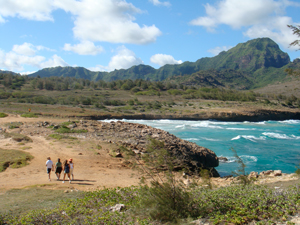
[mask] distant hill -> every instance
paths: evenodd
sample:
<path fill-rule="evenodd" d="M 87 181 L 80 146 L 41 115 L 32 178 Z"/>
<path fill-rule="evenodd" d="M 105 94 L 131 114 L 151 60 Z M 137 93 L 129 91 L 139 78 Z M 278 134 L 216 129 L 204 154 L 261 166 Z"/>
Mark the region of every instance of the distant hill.
<path fill-rule="evenodd" d="M 276 43 L 269 38 L 257 38 L 249 41 L 245 43 L 241 43 L 227 51 L 223 51 L 218 56 L 202 58 L 194 62 L 185 62 L 181 64 L 171 65 L 166 65 L 156 70 L 150 66 L 142 65 L 134 66 L 128 69 L 117 70 L 110 72 L 96 72 L 90 71 L 82 67 L 65 67 L 45 68 L 28 76 L 35 77 L 39 75 L 41 77 L 48 77 L 52 76 L 80 78 L 95 81 L 99 80 L 110 81 L 121 79 L 146 79 L 156 81 L 162 81 L 174 76 L 175 81 L 201 85 L 206 86 L 221 86 L 242 89 L 248 89 L 256 87 L 261 87 L 276 81 L 280 81 L 286 77 L 285 69 L 291 63 L 288 54 L 281 51 Z"/>
<path fill-rule="evenodd" d="M 19 73 L 11 72 L 13 71 L 8 71 L 0 70 L 0 74 L 5 74 L 6 73 L 14 75 L 21 75 Z"/>

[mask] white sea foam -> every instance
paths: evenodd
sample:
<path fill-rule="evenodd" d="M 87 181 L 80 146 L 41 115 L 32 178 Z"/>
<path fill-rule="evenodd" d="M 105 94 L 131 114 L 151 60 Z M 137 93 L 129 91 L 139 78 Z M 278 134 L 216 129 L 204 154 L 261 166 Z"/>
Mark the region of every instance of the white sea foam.
<path fill-rule="evenodd" d="M 285 120 L 283 121 L 279 121 L 279 123 L 290 124 L 299 124 L 300 122 L 300 120 Z"/>
<path fill-rule="evenodd" d="M 260 121 L 262 122 L 257 122 L 254 124 L 265 125 L 266 123 L 266 121 Z"/>
<path fill-rule="evenodd" d="M 209 141 L 221 141 L 219 139 L 215 139 L 211 138 L 201 137 L 201 139 Z"/>
<path fill-rule="evenodd" d="M 248 155 L 241 155 L 240 157 L 243 161 L 245 164 L 253 162 L 257 162 L 257 157 Z"/>
<path fill-rule="evenodd" d="M 176 128 L 185 128 L 185 127 L 184 123 L 183 125 L 178 125 L 174 127 Z"/>
<path fill-rule="evenodd" d="M 230 140 L 237 140 L 241 138 L 241 135 L 239 135 L 235 137 Z"/>
<path fill-rule="evenodd" d="M 248 163 L 257 162 L 258 158 L 257 160 L 257 157 L 249 155 L 240 155 L 242 156 L 238 156 L 242 159 L 243 163 L 248 164 Z M 228 156 L 230 157 L 224 156 L 225 157 L 229 160 L 227 161 L 222 161 L 222 163 L 231 163 L 236 162 L 237 159 L 233 156 Z"/>
<path fill-rule="evenodd" d="M 192 124 L 191 127 L 202 127 L 216 129 L 222 129 L 224 128 L 220 126 L 216 126 L 215 123 L 214 123 L 210 121 L 202 121 L 195 124 Z"/>
<path fill-rule="evenodd" d="M 300 140 L 300 136 L 291 135 L 292 138 L 293 136 L 293 138 L 298 140 L 299 138 Z"/>
<path fill-rule="evenodd" d="M 250 130 L 256 130 L 256 128 L 225 128 L 228 130 L 243 130 L 241 131 Z"/>
<path fill-rule="evenodd" d="M 195 138 L 184 138 L 184 140 L 191 141 L 199 141 L 201 139 Z"/>
<path fill-rule="evenodd" d="M 280 139 L 296 139 L 285 134 L 282 134 L 270 132 L 263 132 L 265 133 L 261 133 L 264 135 L 271 138 Z"/>
<path fill-rule="evenodd" d="M 257 137 L 252 135 L 239 135 L 235 137 L 230 140 L 237 140 L 243 138 L 247 140 L 249 140 L 253 142 L 266 140 L 266 137 L 264 136 Z"/>

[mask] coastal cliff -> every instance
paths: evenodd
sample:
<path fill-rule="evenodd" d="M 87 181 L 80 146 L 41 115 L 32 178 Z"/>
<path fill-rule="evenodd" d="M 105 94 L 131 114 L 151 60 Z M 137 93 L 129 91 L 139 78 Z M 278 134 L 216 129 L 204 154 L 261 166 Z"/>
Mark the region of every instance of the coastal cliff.
<path fill-rule="evenodd" d="M 165 147 L 176 159 L 177 169 L 187 169 L 191 172 L 198 172 L 202 169 L 208 169 L 213 177 L 219 177 L 218 172 L 213 168 L 218 166 L 219 162 L 218 158 L 214 152 L 206 148 L 198 146 L 197 144 L 181 139 L 173 135 L 168 132 L 145 125 L 125 122 L 120 121 L 107 123 L 108 122 L 92 121 L 80 121 L 80 123 L 75 123 L 69 127 L 74 127 L 81 129 L 87 129 L 88 133 L 78 134 L 72 134 L 77 137 L 91 138 L 117 144 L 128 148 L 136 154 L 143 154 L 147 153 L 147 146 L 149 143 L 149 137 L 164 142 Z"/>
<path fill-rule="evenodd" d="M 82 140 L 87 140 L 110 143 L 116 146 L 116 153 L 118 157 L 122 157 L 121 146 L 125 147 L 135 154 L 147 154 L 147 146 L 150 142 L 149 138 L 155 139 L 163 142 L 166 150 L 168 150 L 175 159 L 174 163 L 177 170 L 185 169 L 185 171 L 197 174 L 202 169 L 208 169 L 213 177 L 220 177 L 215 167 L 219 166 L 219 159 L 213 151 L 203 147 L 201 147 L 196 144 L 179 138 L 173 135 L 168 132 L 145 125 L 118 121 L 107 122 L 82 120 L 80 121 L 71 121 L 67 122 L 68 125 L 57 124 L 45 121 L 29 125 L 30 124 L 23 124 L 18 126 L 18 132 L 24 135 L 33 136 L 42 136 L 46 137 L 51 134 L 55 134 L 61 128 L 70 130 L 70 133 L 64 133 L 64 135 L 72 136 Z M 85 132 L 77 133 L 80 130 Z"/>
<path fill-rule="evenodd" d="M 68 117 L 75 117 L 90 120 L 118 119 L 146 119 L 150 120 L 157 119 L 184 120 L 210 120 L 229 121 L 240 122 L 245 121 L 256 122 L 268 120 L 279 120 L 300 119 L 300 111 L 296 109 L 285 110 L 263 109 L 257 109 L 253 110 L 249 109 L 244 110 L 236 109 L 211 109 L 209 110 L 204 110 L 198 113 L 184 113 L 162 114 L 145 114 L 147 113 L 133 114 L 135 115 L 129 114 L 107 113 L 101 114 L 92 114 L 85 116 L 77 116 L 68 115 Z"/>

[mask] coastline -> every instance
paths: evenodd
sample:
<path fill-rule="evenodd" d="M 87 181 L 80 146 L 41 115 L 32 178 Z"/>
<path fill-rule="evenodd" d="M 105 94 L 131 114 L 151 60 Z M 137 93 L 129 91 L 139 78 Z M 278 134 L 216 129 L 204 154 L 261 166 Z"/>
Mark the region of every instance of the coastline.
<path fill-rule="evenodd" d="M 93 114 L 85 116 L 77 115 L 69 115 L 68 118 L 79 118 L 89 120 L 94 120 L 117 119 L 133 119 L 140 120 L 138 119 L 149 120 L 158 120 L 162 119 L 175 120 L 189 120 L 193 121 L 198 120 L 216 120 L 228 122 L 244 122 L 242 121 L 257 122 L 271 120 L 279 120 L 279 121 L 292 119 L 296 120 L 300 120 L 300 111 L 292 111 L 272 110 L 260 109 L 262 110 L 236 111 L 224 111 L 220 110 L 217 112 L 212 110 L 208 110 L 204 113 L 186 114 L 132 114 L 134 115 L 124 114 L 111 113 L 101 114 Z"/>
<path fill-rule="evenodd" d="M 42 126 L 43 121 L 48 121 L 55 124 L 67 121 L 68 118 L 72 122 L 72 116 L 64 117 L 66 116 L 60 117 L 62 116 L 52 117 L 48 116 L 36 118 L 25 118 L 15 115 L 10 114 L 7 118 L 0 118 L 0 127 L 5 128 L 5 124 L 13 122 L 20 121 L 24 123 L 24 125 L 17 129 L 10 130 L 9 132 L 17 132 L 22 133 L 30 137 L 35 139 L 40 142 L 44 142 L 48 149 L 54 149 L 51 145 L 51 141 L 46 140 L 47 135 L 48 136 L 51 129 Z M 91 158 L 96 161 L 94 167 L 99 168 L 99 158 L 106 158 L 106 160 L 111 160 L 114 162 L 103 162 L 103 166 L 100 166 L 100 170 L 105 170 L 109 169 L 109 173 L 120 173 L 110 169 L 118 169 L 123 168 L 126 173 L 130 169 L 122 164 L 121 159 L 108 156 L 111 158 L 103 157 L 111 154 L 109 151 L 110 146 L 116 144 L 120 143 L 120 136 L 115 132 L 110 132 L 114 135 L 117 134 L 114 141 L 112 137 L 108 138 L 101 137 L 102 141 L 98 142 L 103 146 L 104 149 L 98 150 L 93 147 Z M 168 115 L 163 115 L 160 117 L 155 117 L 146 115 L 141 117 L 127 117 L 131 119 L 167 119 L 186 120 L 186 118 L 193 118 L 196 120 L 204 120 L 211 119 L 213 118 L 197 118 L 184 115 L 185 116 L 179 117 L 164 117 Z M 63 144 L 66 145 L 62 148 L 61 146 L 57 146 L 57 149 L 63 149 L 73 155 L 72 157 L 78 160 L 83 157 L 78 155 L 81 150 L 79 145 L 73 147 L 69 150 L 70 146 L 67 144 Z M 269 177 L 270 182 L 277 182 L 288 180 L 294 180 L 287 175 L 292 175 L 293 173 L 288 174 L 284 173 L 284 176 L 273 177 Z M 115 180 L 110 180 L 111 183 L 107 186 L 113 187 L 116 185 L 123 185 L 120 183 L 123 183 L 127 185 L 132 182 L 135 183 L 138 181 L 136 179 L 128 178 L 128 182 L 116 182 L 118 183 L 114 184 Z M 17 149 L 21 147 L 17 143 L 13 143 L 8 140 L 8 142 L 3 143 L 3 148 Z M 283 120 L 290 119 L 295 119 L 290 115 L 297 115 L 297 113 L 290 114 L 285 112 L 280 113 L 282 114 L 275 113 L 275 115 L 280 115 Z M 88 130 L 89 128 L 93 134 L 97 128 L 97 127 L 92 124 L 97 121 L 90 120 L 86 122 L 91 125 L 88 125 Z M 40 154 L 38 149 L 33 151 L 29 149 L 30 147 L 35 148 L 33 144 L 25 144 L 29 147 L 26 151 Z M 5 176 L 8 175 L 7 179 L 11 176 L 15 176 L 13 170 L 15 169 L 9 169 Z M 215 178 L 219 183 L 220 179 L 225 182 L 224 184 L 229 182 L 231 180 L 226 178 L 222 177 L 220 178 Z M 96 118 L 106 119 L 119 118 L 112 114 L 112 117 L 104 116 L 98 117 Z M 83 141 L 91 140 L 83 135 L 78 135 L 78 138 Z M 13 186 L 6 185 L 6 188 L 18 187 L 22 187 L 22 182 L 16 186 L 12 185 Z M 45 181 L 42 180 L 43 175 L 40 175 L 41 179 L 36 181 L 31 181 L 38 184 Z M 38 155 L 33 155 L 36 157 L 34 166 L 37 166 L 37 162 Z M 76 119 L 89 119 L 86 117 L 78 117 L 77 115 Z M 125 133 L 131 133 L 131 129 L 124 130 Z M 42 152 L 44 157 L 48 154 L 46 149 L 46 152 Z M 256 121 L 257 117 L 253 117 L 251 121 Z M 69 151 L 73 149 L 77 149 L 74 153 Z M 123 119 L 126 115 L 118 116 Z M 85 149 L 83 153 L 85 155 L 87 151 Z M 107 128 L 107 131 L 111 130 L 111 128 Z M 213 119 L 219 119 L 221 118 L 217 117 Z M 27 170 L 25 166 L 25 168 L 20 170 Z M 86 124 L 82 124 L 83 128 Z M 121 175 L 125 178 L 127 176 Z M 27 169 L 32 170 L 30 167 Z M 43 169 L 38 169 L 41 171 Z M 101 179 L 105 180 L 103 177 Z M 97 183 L 98 187 L 100 185 Z M 39 145 L 36 146 L 39 148 Z M 218 170 L 218 167 L 215 168 Z M 77 187 L 81 187 L 80 185 Z M 90 184 L 94 185 L 93 183 Z"/>

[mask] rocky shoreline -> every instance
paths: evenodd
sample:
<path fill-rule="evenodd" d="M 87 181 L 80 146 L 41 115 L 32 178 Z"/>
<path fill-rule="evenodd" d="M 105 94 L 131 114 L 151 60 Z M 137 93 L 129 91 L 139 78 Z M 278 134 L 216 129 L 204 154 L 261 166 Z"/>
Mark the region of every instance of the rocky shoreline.
<path fill-rule="evenodd" d="M 226 161 L 226 158 L 217 156 L 212 150 L 199 146 L 196 144 L 179 138 L 165 131 L 145 125 L 120 121 L 114 122 L 116 121 L 107 122 L 91 120 L 85 120 L 75 121 L 69 120 L 67 127 L 71 130 L 86 130 L 86 133 L 65 133 L 64 135 L 72 136 L 82 139 L 92 139 L 103 142 L 111 143 L 117 146 L 123 146 L 131 150 L 134 154 L 138 155 L 147 153 L 147 146 L 150 138 L 156 139 L 164 142 L 166 148 L 172 155 L 176 157 L 176 162 L 175 162 L 177 169 L 188 168 L 191 174 L 199 172 L 200 169 L 208 169 L 211 173 L 212 177 L 220 177 L 216 169 L 220 162 Z M 16 132 L 24 135 L 33 136 L 42 136 L 46 137 L 50 134 L 54 134 L 61 125 L 59 124 L 45 121 L 41 121 L 36 123 L 24 123 L 20 122 L 21 126 L 9 132 Z M 259 175 L 256 171 L 249 174 L 249 179 L 260 180 L 266 180 L 266 178 L 285 177 L 292 178 L 290 177 L 295 175 L 283 174 L 280 170 L 261 172 Z M 236 178 L 232 177 L 224 177 L 222 180 L 230 183 L 235 181 Z M 122 153 L 119 147 L 115 153 L 117 157 L 122 157 Z M 0 135 L 7 131 L 4 127 L 0 129 Z"/>
<path fill-rule="evenodd" d="M 188 114 L 134 114 L 127 114 L 107 113 L 99 115 L 97 114 L 86 116 L 70 115 L 69 118 L 81 118 L 87 120 L 93 120 L 116 119 L 130 119 L 157 120 L 161 119 L 178 120 L 215 120 L 233 122 L 241 122 L 245 121 L 254 122 L 258 122 L 268 120 L 287 120 L 291 119 L 300 120 L 300 111 L 297 109 L 291 109 L 286 111 L 280 110 L 257 109 L 255 110 L 221 110 L 206 110 L 200 113 Z"/>

